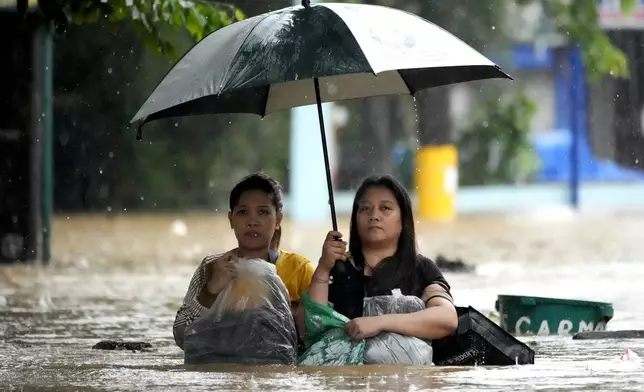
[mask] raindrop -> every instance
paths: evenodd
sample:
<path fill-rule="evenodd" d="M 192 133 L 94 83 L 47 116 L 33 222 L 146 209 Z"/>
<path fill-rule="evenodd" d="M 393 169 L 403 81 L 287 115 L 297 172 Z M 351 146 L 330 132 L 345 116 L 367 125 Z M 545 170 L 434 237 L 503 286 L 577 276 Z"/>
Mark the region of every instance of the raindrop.
<path fill-rule="evenodd" d="M 67 132 L 63 132 L 59 137 L 59 141 L 62 146 L 64 146 L 68 144 L 70 138 L 68 133 Z"/>
<path fill-rule="evenodd" d="M 496 28 L 494 25 L 490 28 L 493 30 L 497 29 Z"/>
<path fill-rule="evenodd" d="M 176 127 L 180 126 L 179 125 L 178 122 L 175 122 L 174 125 Z"/>
<path fill-rule="evenodd" d="M 112 74 L 113 72 L 112 68 L 108 68 L 107 70 L 108 74 Z"/>
<path fill-rule="evenodd" d="M 108 158 L 114 158 L 114 153 L 113 152 L 109 152 L 108 156 L 110 157 Z"/>
<path fill-rule="evenodd" d="M 99 169 L 99 174 L 103 174 L 103 170 L 101 169 Z"/>
<path fill-rule="evenodd" d="M 143 195 L 142 197 L 141 195 L 140 200 L 142 200 L 143 202 L 144 198 Z"/>
<path fill-rule="evenodd" d="M 70 217 L 68 216 L 65 218 L 68 220 L 70 220 Z"/>

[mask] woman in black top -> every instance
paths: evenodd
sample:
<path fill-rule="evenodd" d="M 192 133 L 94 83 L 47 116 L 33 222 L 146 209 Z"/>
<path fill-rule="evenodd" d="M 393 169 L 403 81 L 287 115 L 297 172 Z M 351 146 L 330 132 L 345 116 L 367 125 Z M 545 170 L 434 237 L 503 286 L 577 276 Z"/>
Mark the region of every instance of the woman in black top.
<path fill-rule="evenodd" d="M 417 253 L 412 205 L 409 196 L 401 185 L 392 176 L 372 176 L 363 181 L 355 196 L 351 218 L 349 252 L 346 252 L 346 242 L 341 240 L 342 233 L 330 231 L 323 246 L 322 256 L 313 277 L 309 290 L 310 299 L 323 305 L 328 304 L 352 320 L 344 327 L 348 334 L 355 340 L 372 337 L 382 332 L 392 332 L 424 339 L 438 339 L 448 336 L 458 327 L 457 313 L 453 304 L 449 285 L 433 262 Z M 426 304 L 426 310 L 408 314 L 395 314 L 370 317 L 362 317 L 362 305 L 364 296 L 389 295 L 393 289 L 399 289 L 405 295 L 412 295 L 421 298 Z"/>

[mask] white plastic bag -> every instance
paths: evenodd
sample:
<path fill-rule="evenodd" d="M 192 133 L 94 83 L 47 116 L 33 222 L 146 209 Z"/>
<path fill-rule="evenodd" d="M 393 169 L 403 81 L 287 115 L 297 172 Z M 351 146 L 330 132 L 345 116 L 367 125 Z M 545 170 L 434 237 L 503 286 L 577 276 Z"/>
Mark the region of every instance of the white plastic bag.
<path fill-rule="evenodd" d="M 185 364 L 220 363 L 255 364 L 294 364 L 296 360 L 297 337 L 287 289 L 277 274 L 274 265 L 260 259 L 241 259 L 236 262 L 237 276 L 217 297 L 211 308 L 186 329 L 184 344 Z"/>
<path fill-rule="evenodd" d="M 389 332 L 384 332 L 366 340 L 365 364 L 417 365 L 433 365 L 433 350 L 430 342 L 417 338 Z M 417 312 L 426 308 L 422 300 L 414 296 L 405 296 L 397 289 L 392 291 L 392 295 L 370 297 L 364 298 L 364 316 L 375 316 L 387 314 L 400 314 Z"/>

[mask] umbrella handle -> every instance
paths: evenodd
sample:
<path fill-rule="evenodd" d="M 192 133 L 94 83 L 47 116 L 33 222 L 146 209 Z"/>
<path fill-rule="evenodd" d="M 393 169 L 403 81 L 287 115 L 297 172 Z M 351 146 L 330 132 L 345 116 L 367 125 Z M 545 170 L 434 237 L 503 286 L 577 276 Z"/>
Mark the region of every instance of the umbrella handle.
<path fill-rule="evenodd" d="M 321 103 L 321 98 L 319 82 L 318 78 L 314 78 L 314 84 L 317 108 L 320 127 L 321 138 L 324 158 L 329 201 L 333 230 L 337 232 L 338 228 L 334 199 L 332 181 L 326 136 L 323 113 Z"/>
<path fill-rule="evenodd" d="M 301 5 L 306 8 L 310 8 L 311 5 L 310 0 L 302 0 Z"/>

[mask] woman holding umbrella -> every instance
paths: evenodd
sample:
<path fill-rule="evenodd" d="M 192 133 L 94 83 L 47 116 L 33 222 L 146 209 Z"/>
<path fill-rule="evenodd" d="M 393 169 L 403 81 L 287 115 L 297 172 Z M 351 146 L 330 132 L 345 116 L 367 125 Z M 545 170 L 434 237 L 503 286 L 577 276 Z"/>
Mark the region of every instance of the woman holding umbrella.
<path fill-rule="evenodd" d="M 458 325 L 457 315 L 450 292 L 450 286 L 434 263 L 417 252 L 411 199 L 399 182 L 390 176 L 375 176 L 365 179 L 357 191 L 354 201 L 351 217 L 349 252 L 345 251 L 347 242 L 341 240 L 342 234 L 334 231 L 328 233 L 323 246 L 322 255 L 313 277 L 308 293 L 311 300 L 323 305 L 331 305 L 338 312 L 352 320 L 345 325 L 345 331 L 354 340 L 370 338 L 382 332 L 391 332 L 427 340 L 440 339 L 453 333 Z M 390 314 L 372 317 L 362 317 L 362 305 L 364 296 L 390 295 L 393 289 L 400 289 L 402 294 L 420 297 L 425 303 L 425 310 L 407 314 Z"/>

